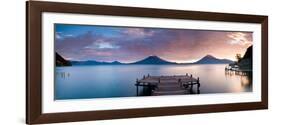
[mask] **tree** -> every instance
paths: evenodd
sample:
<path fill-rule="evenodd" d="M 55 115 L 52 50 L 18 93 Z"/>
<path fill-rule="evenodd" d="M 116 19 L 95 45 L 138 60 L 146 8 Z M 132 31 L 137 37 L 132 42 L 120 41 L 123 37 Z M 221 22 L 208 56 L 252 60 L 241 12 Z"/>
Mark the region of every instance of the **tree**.
<path fill-rule="evenodd" d="M 237 63 L 238 61 L 239 63 L 242 58 L 241 54 L 236 54 Z"/>

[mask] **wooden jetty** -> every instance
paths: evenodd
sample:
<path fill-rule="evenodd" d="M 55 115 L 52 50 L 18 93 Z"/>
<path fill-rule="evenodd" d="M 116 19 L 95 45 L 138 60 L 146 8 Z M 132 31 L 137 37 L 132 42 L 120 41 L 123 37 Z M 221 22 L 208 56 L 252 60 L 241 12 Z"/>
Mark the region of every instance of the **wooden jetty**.
<path fill-rule="evenodd" d="M 225 74 L 230 75 L 234 75 L 232 74 L 243 76 L 249 75 L 247 74 L 251 73 L 252 70 L 248 69 L 241 69 L 237 66 L 238 67 L 230 66 L 226 66 L 225 69 Z"/>
<path fill-rule="evenodd" d="M 137 79 L 135 84 L 137 88 L 137 95 L 139 95 L 139 88 L 140 86 L 149 88 L 150 92 L 151 90 L 151 95 L 155 96 L 158 95 L 179 95 L 188 94 L 192 93 L 193 89 L 193 86 L 196 85 L 197 87 L 197 91 L 198 95 L 200 93 L 199 88 L 200 87 L 199 76 L 198 78 L 194 78 L 193 76 L 188 74 L 184 75 L 165 76 L 151 76 L 148 74 L 147 76 L 143 76 L 143 78 L 141 79 Z"/>

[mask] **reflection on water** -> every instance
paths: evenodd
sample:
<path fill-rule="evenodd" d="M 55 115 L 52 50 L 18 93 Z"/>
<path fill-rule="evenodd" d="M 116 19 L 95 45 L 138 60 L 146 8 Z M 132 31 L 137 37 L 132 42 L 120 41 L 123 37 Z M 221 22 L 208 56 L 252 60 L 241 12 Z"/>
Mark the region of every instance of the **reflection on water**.
<path fill-rule="evenodd" d="M 90 66 L 83 66 L 61 67 L 56 67 L 55 84 L 55 99 L 74 99 L 97 98 L 120 97 L 129 97 L 136 96 L 136 89 L 135 84 L 137 78 L 141 78 L 143 75 L 148 74 L 156 76 L 165 75 L 176 75 L 193 74 L 194 77 L 199 77 L 201 85 L 200 87 L 200 91 L 197 91 L 197 89 L 192 90 L 188 93 L 195 93 L 199 92 L 200 94 L 217 93 L 229 93 L 248 92 L 252 92 L 252 72 L 241 73 L 229 72 L 225 72 L 225 64 L 214 64 L 210 65 L 112 65 Z M 149 95 L 149 91 L 145 88 L 141 88 L 142 95 Z"/>
<path fill-rule="evenodd" d="M 242 88 L 245 88 L 251 91 L 252 91 L 252 72 L 250 71 L 236 71 L 226 70 L 225 73 L 226 78 L 231 77 L 236 77 L 240 79 L 240 84 Z"/>
<path fill-rule="evenodd" d="M 59 77 L 65 79 L 65 78 L 70 77 L 70 73 L 64 72 L 56 72 L 56 74 L 57 76 L 55 77 Z"/>

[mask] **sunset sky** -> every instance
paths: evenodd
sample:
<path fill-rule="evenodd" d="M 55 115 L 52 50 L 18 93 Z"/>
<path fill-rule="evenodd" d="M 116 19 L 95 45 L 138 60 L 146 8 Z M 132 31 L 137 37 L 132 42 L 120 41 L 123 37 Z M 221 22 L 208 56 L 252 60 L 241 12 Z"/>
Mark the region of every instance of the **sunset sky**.
<path fill-rule="evenodd" d="M 252 43 L 252 33 L 248 32 L 235 32 L 213 31 L 201 30 L 179 29 L 142 28 L 126 27 L 91 26 L 89 25 L 77 25 L 55 24 L 55 51 L 57 52 L 65 58 L 69 60 L 75 60 L 80 61 L 88 60 L 105 61 L 107 62 L 118 61 L 126 63 L 138 61 L 151 55 L 156 55 L 166 60 L 180 63 L 196 61 L 208 54 L 220 58 L 224 58 L 234 60 L 237 53 L 244 55 L 246 50 Z"/>

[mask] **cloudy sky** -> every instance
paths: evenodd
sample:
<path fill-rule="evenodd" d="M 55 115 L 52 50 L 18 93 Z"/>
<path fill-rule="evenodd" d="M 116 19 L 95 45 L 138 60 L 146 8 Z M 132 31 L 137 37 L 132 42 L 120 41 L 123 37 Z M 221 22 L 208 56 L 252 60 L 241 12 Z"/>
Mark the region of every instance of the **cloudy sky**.
<path fill-rule="evenodd" d="M 77 25 L 55 24 L 55 51 L 57 52 L 65 58 L 71 60 L 93 60 L 110 62 L 113 61 L 118 61 L 127 63 L 137 61 L 147 57 L 147 56 L 154 55 L 158 56 L 166 60 L 180 63 L 196 61 L 208 54 L 220 58 L 224 58 L 234 60 L 237 53 L 243 55 L 248 47 L 252 44 L 252 33 L 248 32 L 235 32 L 213 31 L 201 30 L 179 29 L 142 28 L 130 27 L 115 27 L 101 26 Z"/>

